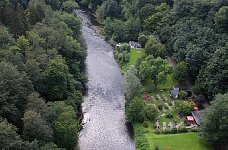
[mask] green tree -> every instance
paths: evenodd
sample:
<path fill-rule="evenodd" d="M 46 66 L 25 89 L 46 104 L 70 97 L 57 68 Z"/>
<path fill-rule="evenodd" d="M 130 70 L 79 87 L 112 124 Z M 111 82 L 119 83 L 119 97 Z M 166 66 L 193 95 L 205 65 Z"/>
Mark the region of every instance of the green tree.
<path fill-rule="evenodd" d="M 54 121 L 54 125 L 55 143 L 60 147 L 65 148 L 68 150 L 74 150 L 77 144 L 77 136 L 78 124 L 76 120 L 75 121 L 76 114 L 73 109 L 73 107 L 68 107 L 69 109 L 59 114 L 57 118 Z"/>
<path fill-rule="evenodd" d="M 145 115 L 145 104 L 142 99 L 141 99 L 137 97 L 136 97 L 126 105 L 126 115 L 128 120 L 133 123 L 136 122 L 143 122 L 146 116 Z"/>
<path fill-rule="evenodd" d="M 153 121 L 158 117 L 159 111 L 158 113 L 158 108 L 154 105 L 152 104 L 150 104 L 145 107 L 145 112 L 146 116 L 149 120 Z"/>
<path fill-rule="evenodd" d="M 184 0 L 174 0 L 174 7 L 173 5 L 174 9 L 174 12 L 176 16 L 176 17 L 180 18 L 178 17 L 183 17 L 190 16 L 192 14 L 193 0 L 186 1 Z"/>
<path fill-rule="evenodd" d="M 200 71 L 194 86 L 193 89 L 196 94 L 200 94 L 201 93 L 207 96 L 211 99 L 213 99 L 214 96 L 219 93 L 226 93 L 228 89 L 227 82 L 223 82 L 226 81 L 227 81 L 228 64 L 227 59 L 228 61 L 228 44 L 226 44 L 226 47 L 223 47 L 216 50 L 213 55 L 208 62 L 206 67 Z"/>
<path fill-rule="evenodd" d="M 207 107 L 203 113 L 203 121 L 201 126 L 200 127 L 200 136 L 209 142 L 213 144 L 216 150 L 227 148 L 228 132 L 228 125 L 227 127 L 228 121 L 228 93 L 224 94 L 220 94 L 216 95 L 214 101 L 213 101 L 211 106 Z"/>
<path fill-rule="evenodd" d="M 34 59 L 28 59 L 26 63 L 27 74 L 32 81 L 35 89 L 39 89 L 39 83 L 43 78 L 44 80 L 44 74 L 40 68 L 39 67 L 41 64 Z"/>
<path fill-rule="evenodd" d="M 69 13 L 72 13 L 74 9 L 80 8 L 79 7 L 78 3 L 72 0 L 67 0 L 69 1 L 66 1 L 62 3 L 63 9 L 65 11 Z"/>
<path fill-rule="evenodd" d="M 126 73 L 125 72 L 125 77 L 126 93 L 126 98 L 127 100 L 131 100 L 136 96 L 140 95 L 142 90 L 142 86 L 140 81 L 136 75 L 137 73 L 137 71 L 134 66 L 130 66 Z"/>
<path fill-rule="evenodd" d="M 65 22 L 68 26 L 73 32 L 77 38 L 80 36 L 81 32 L 80 33 L 81 26 L 81 22 L 79 18 L 72 14 L 67 13 L 63 12 L 59 13 L 61 12 L 57 12 L 56 14 L 55 12 L 55 18 L 56 18 L 60 19 L 58 20 L 61 21 Z"/>
<path fill-rule="evenodd" d="M 138 36 L 138 34 L 139 34 L 141 30 L 141 26 L 140 19 L 138 18 L 134 19 L 136 18 L 131 17 L 126 21 L 125 26 L 125 32 L 126 40 L 136 40 Z"/>
<path fill-rule="evenodd" d="M 188 115 L 190 115 L 193 110 L 194 112 L 194 108 L 192 107 L 194 107 L 192 102 L 184 101 L 179 101 L 181 102 L 177 103 L 176 108 L 177 106 L 177 111 L 180 113 L 182 113 L 187 116 Z"/>
<path fill-rule="evenodd" d="M 116 19 L 114 19 L 113 23 L 112 27 L 113 25 L 113 30 L 112 39 L 117 42 L 119 42 L 124 41 L 125 37 L 126 33 L 125 35 L 124 25 L 123 21 Z"/>
<path fill-rule="evenodd" d="M 223 6 L 217 11 L 219 12 L 216 12 L 214 19 L 215 23 L 222 28 L 224 28 L 227 32 L 228 28 L 228 6 Z"/>
<path fill-rule="evenodd" d="M 45 5 L 43 0 L 42 1 L 32 0 L 29 2 L 29 6 L 27 11 L 28 11 L 27 13 L 29 22 L 31 25 L 35 25 L 37 22 L 41 22 L 45 16 L 45 10 L 44 5 Z"/>
<path fill-rule="evenodd" d="M 150 36 L 148 39 L 148 40 L 145 45 L 145 51 L 147 55 L 153 55 L 155 57 L 164 57 L 166 53 L 165 46 L 162 44 L 161 44 L 159 40 L 153 36 Z"/>
<path fill-rule="evenodd" d="M 27 109 L 25 110 L 30 111 L 35 111 L 35 112 L 40 114 L 41 116 L 42 117 L 47 120 L 49 120 L 50 112 L 49 114 L 49 109 L 44 100 L 40 97 L 38 93 L 34 92 L 32 93 L 28 96 L 27 107 L 26 107 Z"/>
<path fill-rule="evenodd" d="M 28 40 L 26 39 L 24 35 L 21 36 L 20 35 L 16 42 L 18 47 L 20 48 L 20 51 L 24 56 L 26 52 L 27 51 L 31 50 L 30 44 Z"/>
<path fill-rule="evenodd" d="M 108 1 L 103 1 L 102 5 L 98 8 L 96 13 L 98 17 L 99 21 L 101 21 L 105 19 L 107 17 L 111 17 L 111 18 L 115 17 L 118 18 L 120 14 L 120 10 L 121 11 L 119 6 L 117 2 L 114 0 L 106 0 Z"/>
<path fill-rule="evenodd" d="M 108 17 L 103 21 L 104 27 L 104 32 L 105 36 L 109 39 L 111 38 L 114 31 L 113 28 L 114 28 L 113 23 L 110 17 Z"/>
<path fill-rule="evenodd" d="M 0 25 L 0 46 L 10 45 L 15 43 L 15 42 L 11 34 L 9 33 L 7 28 L 2 25 Z"/>
<path fill-rule="evenodd" d="M 138 42 L 142 45 L 140 46 L 145 47 L 146 41 L 147 43 L 148 37 L 146 35 L 143 34 L 139 35 L 138 40 Z"/>
<path fill-rule="evenodd" d="M 25 112 L 23 119 L 24 126 L 23 129 L 23 135 L 24 139 L 29 140 L 27 141 L 32 141 L 36 139 L 37 140 L 42 144 L 44 144 L 51 141 L 52 140 L 53 132 L 53 131 L 49 124 L 42 118 L 40 114 L 34 111 L 28 110 L 30 111 Z"/>
<path fill-rule="evenodd" d="M 14 5 L 10 3 L 9 4 L 9 0 L 8 2 L 2 10 L 2 16 L 0 20 L 3 21 L 1 22 L 9 28 L 12 34 L 16 37 L 20 35 L 25 34 L 25 33 L 28 28 L 28 26 L 25 13 L 24 14 L 24 9 L 21 5 L 21 4 L 16 2 L 16 4 Z"/>
<path fill-rule="evenodd" d="M 107 5 L 105 11 L 105 16 L 108 17 L 118 17 L 116 18 L 120 17 L 117 15 L 120 15 L 120 8 L 117 2 L 118 1 L 112 0 L 108 0 L 107 3 Z"/>
<path fill-rule="evenodd" d="M 46 70 L 46 80 L 47 92 L 49 99 L 54 100 L 60 100 L 66 97 L 67 91 L 67 80 L 68 68 L 64 60 L 59 58 L 57 58 L 50 61 Z"/>
<path fill-rule="evenodd" d="M 155 13 L 155 6 L 151 4 L 146 4 L 140 11 L 140 17 L 143 21 L 144 20 L 154 13 Z"/>
<path fill-rule="evenodd" d="M 146 31 L 148 31 L 152 33 L 157 32 L 164 27 L 167 22 L 167 19 L 166 19 L 169 12 L 169 6 L 165 3 L 161 3 L 161 4 L 157 6 L 156 5 L 154 9 L 154 13 L 146 18 L 145 17 L 144 23 L 144 27 Z"/>
<path fill-rule="evenodd" d="M 188 75 L 188 67 L 186 62 L 182 61 L 183 62 L 179 62 L 174 69 L 173 74 L 173 79 L 179 83 L 179 84 L 183 84 L 185 82 Z"/>
<path fill-rule="evenodd" d="M 115 51 L 115 56 L 117 60 L 117 62 L 121 65 L 123 65 L 129 62 L 130 56 L 129 52 L 125 51 L 122 51 L 118 52 L 120 51 Z"/>
<path fill-rule="evenodd" d="M 96 11 L 96 16 L 99 22 L 101 22 L 106 19 L 105 16 L 106 18 L 105 10 L 107 5 L 105 2 L 99 7 L 98 8 Z M 108 18 L 108 17 L 107 16 L 107 18 Z"/>
<path fill-rule="evenodd" d="M 159 57 L 158 58 L 154 58 L 154 57 L 150 55 L 151 56 L 145 57 L 147 58 L 143 61 L 142 62 L 139 67 L 139 74 L 140 78 L 144 81 L 147 79 L 151 79 L 153 82 L 155 86 L 155 90 L 156 89 L 158 84 L 164 84 L 166 81 L 167 75 L 171 73 L 172 71 L 172 69 L 170 65 L 164 60 Z"/>
<path fill-rule="evenodd" d="M 0 65 L 0 92 L 1 100 L 0 98 L 1 103 L 0 108 L 0 114 L 4 117 L 10 122 L 14 124 L 14 125 L 21 126 L 21 118 L 26 106 L 27 96 L 33 91 L 33 87 L 31 82 L 28 78 L 24 72 L 19 72 L 17 68 L 11 64 L 5 62 L 1 62 Z"/>
<path fill-rule="evenodd" d="M 46 4 L 51 6 L 53 10 L 59 10 L 60 8 L 60 0 L 44 0 Z"/>
<path fill-rule="evenodd" d="M 8 120 L 0 118 L 0 147 L 3 149 L 22 149 L 23 142 L 19 135 L 17 133 L 17 128 L 11 124 L 6 121 Z"/>

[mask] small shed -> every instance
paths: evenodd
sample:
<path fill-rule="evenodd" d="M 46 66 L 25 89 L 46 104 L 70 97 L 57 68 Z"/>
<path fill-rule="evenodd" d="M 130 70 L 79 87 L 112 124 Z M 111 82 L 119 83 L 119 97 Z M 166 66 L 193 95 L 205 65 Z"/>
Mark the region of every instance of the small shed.
<path fill-rule="evenodd" d="M 201 113 L 201 111 L 200 111 L 196 110 L 198 111 L 193 111 L 191 112 L 193 117 L 194 117 L 194 119 L 197 125 L 200 125 L 203 119 Z"/>
<path fill-rule="evenodd" d="M 170 97 L 173 99 L 178 99 L 179 97 L 179 88 L 177 88 L 173 87 L 173 90 L 170 91 Z"/>
<path fill-rule="evenodd" d="M 130 41 L 129 44 L 131 48 L 141 48 L 142 47 L 140 43 L 138 42 Z"/>

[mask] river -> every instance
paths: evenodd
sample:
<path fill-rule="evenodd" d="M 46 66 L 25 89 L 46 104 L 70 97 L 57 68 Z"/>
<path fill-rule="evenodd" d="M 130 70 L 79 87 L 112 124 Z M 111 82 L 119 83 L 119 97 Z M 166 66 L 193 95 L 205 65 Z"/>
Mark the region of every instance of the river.
<path fill-rule="evenodd" d="M 134 150 L 135 146 L 131 129 L 126 124 L 124 109 L 125 102 L 124 99 L 124 78 L 114 58 L 113 53 L 113 48 L 99 35 L 91 28 L 90 18 L 85 12 L 81 10 L 77 10 L 76 13 L 82 20 L 82 34 L 87 46 L 87 53 L 86 64 L 88 80 L 87 86 L 88 90 L 87 94 L 82 105 L 82 109 L 84 116 L 83 122 L 84 124 L 83 128 L 79 134 L 79 149 L 82 150 Z"/>

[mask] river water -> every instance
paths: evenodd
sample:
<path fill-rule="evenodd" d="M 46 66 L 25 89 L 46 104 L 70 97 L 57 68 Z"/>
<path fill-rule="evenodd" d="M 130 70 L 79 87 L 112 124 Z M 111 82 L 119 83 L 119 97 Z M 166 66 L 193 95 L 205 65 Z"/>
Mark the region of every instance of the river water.
<path fill-rule="evenodd" d="M 87 85 L 88 91 L 87 95 L 84 99 L 82 106 L 82 110 L 84 115 L 83 123 L 84 123 L 83 129 L 79 132 L 79 149 L 82 150 L 134 150 L 135 146 L 133 138 L 131 132 L 127 126 L 125 122 L 124 105 L 125 104 L 124 97 L 124 78 L 121 74 L 118 66 L 114 59 L 113 52 L 113 48 L 99 35 L 95 31 L 91 29 L 90 25 L 91 25 L 89 16 L 85 12 L 81 10 L 77 10 L 76 13 L 82 20 L 82 34 L 84 38 L 87 45 L 87 56 L 86 61 L 88 81 Z"/>

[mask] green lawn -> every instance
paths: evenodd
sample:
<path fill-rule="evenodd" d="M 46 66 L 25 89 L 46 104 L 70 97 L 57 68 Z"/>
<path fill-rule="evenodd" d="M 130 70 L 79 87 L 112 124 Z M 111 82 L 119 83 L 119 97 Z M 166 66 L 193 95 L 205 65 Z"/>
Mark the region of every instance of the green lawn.
<path fill-rule="evenodd" d="M 153 133 L 147 133 L 145 134 L 149 142 L 150 148 L 151 149 L 153 149 L 155 145 L 158 145 L 161 150 L 209 150 L 209 148 L 199 139 L 198 134 L 199 133 L 193 132 L 188 132 L 190 133 L 174 134 L 169 134 L 157 135 Z"/>
<path fill-rule="evenodd" d="M 139 147 L 143 144 L 140 142 L 145 142 L 144 145 L 146 145 L 148 144 L 149 146 L 148 150 L 153 150 L 156 144 L 157 145 L 158 145 L 160 149 L 161 150 L 210 150 L 209 145 L 200 140 L 197 132 L 191 132 L 179 134 L 164 134 L 158 135 L 154 133 L 155 129 L 151 126 L 152 123 L 150 121 L 150 126 L 148 128 L 144 128 L 142 124 L 139 123 L 135 124 L 134 123 L 134 128 L 135 132 L 138 133 L 140 130 L 141 135 L 139 134 L 134 135 L 136 140 L 138 139 L 142 141 L 136 141 L 136 143 L 140 144 L 138 145 L 136 145 L 138 150 L 143 149 Z M 144 139 L 143 141 L 142 140 L 143 139 Z"/>
<path fill-rule="evenodd" d="M 135 65 L 137 61 L 138 58 L 142 57 L 145 53 L 143 49 L 137 49 L 131 48 L 130 57 L 129 65 Z"/>
<path fill-rule="evenodd" d="M 164 84 L 159 84 L 157 88 L 159 89 L 157 90 L 162 89 L 172 89 L 173 85 L 175 85 L 175 82 L 174 82 L 171 74 L 167 76 L 167 82 Z M 145 91 L 150 92 L 152 92 L 153 88 L 153 83 L 151 79 L 147 79 L 144 85 L 143 85 L 145 89 Z"/>
<path fill-rule="evenodd" d="M 130 55 L 130 59 L 128 63 L 126 65 L 122 66 L 122 71 L 125 72 L 128 68 L 130 65 L 136 65 L 136 63 L 138 59 L 138 58 L 142 57 L 145 53 L 143 49 L 137 49 L 131 48 Z"/>
<path fill-rule="evenodd" d="M 167 82 L 164 84 L 162 84 L 158 85 L 158 88 L 161 89 L 172 89 L 173 85 L 175 85 L 175 82 L 174 82 L 171 74 L 167 76 Z"/>

